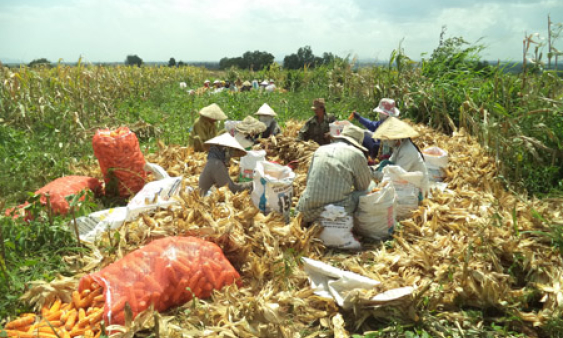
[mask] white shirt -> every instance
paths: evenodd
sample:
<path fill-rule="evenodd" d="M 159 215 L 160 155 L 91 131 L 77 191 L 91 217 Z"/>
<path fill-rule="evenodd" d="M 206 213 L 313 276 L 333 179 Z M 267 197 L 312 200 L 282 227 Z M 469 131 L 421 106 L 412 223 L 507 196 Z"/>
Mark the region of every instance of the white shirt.
<path fill-rule="evenodd" d="M 414 145 L 411 140 L 407 139 L 402 141 L 400 146 L 396 148 L 393 148 L 393 153 L 389 159 L 393 163 L 401 167 L 408 172 L 412 172 L 419 171 L 423 173 L 423 179 L 422 188 L 423 194 L 426 194 L 428 189 L 428 172 L 424 161 L 422 156 Z"/>

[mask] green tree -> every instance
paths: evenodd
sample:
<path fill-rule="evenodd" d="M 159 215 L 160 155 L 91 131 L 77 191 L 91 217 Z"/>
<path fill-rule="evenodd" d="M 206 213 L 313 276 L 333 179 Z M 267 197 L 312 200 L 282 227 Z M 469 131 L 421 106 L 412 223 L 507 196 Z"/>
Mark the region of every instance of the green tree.
<path fill-rule="evenodd" d="M 52 63 L 50 61 L 45 58 L 39 58 L 41 59 L 36 59 L 32 61 L 27 65 L 30 67 L 38 66 L 42 65 L 46 65 L 48 66 Z"/>
<path fill-rule="evenodd" d="M 176 62 L 175 58 L 171 57 L 168 63 L 169 68 L 170 67 L 174 67 L 176 66 Z"/>
<path fill-rule="evenodd" d="M 289 69 L 300 69 L 305 67 L 305 65 L 310 68 L 314 68 L 318 65 L 324 64 L 324 59 L 320 57 L 315 56 L 310 46 L 306 46 L 298 49 L 297 53 L 292 54 L 285 57 L 283 62 L 284 68 Z M 324 53 L 328 61 L 332 54 L 330 53 Z"/>
<path fill-rule="evenodd" d="M 132 66 L 133 65 L 140 67 L 143 63 L 143 61 L 139 56 L 135 55 L 128 55 L 125 61 L 125 64 L 128 65 Z"/>
<path fill-rule="evenodd" d="M 225 57 L 220 60 L 219 64 L 219 68 L 223 70 L 228 68 L 235 67 L 242 69 L 261 70 L 265 68 L 270 66 L 274 61 L 274 57 L 271 53 L 263 52 L 257 50 L 253 52 L 249 51 L 244 53 L 241 57 L 237 57 L 231 58 Z"/>

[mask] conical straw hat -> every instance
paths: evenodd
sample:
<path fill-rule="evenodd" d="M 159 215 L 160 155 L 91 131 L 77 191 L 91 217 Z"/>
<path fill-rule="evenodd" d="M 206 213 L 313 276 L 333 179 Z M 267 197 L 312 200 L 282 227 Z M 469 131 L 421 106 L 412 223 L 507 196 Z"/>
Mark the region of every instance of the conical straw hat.
<path fill-rule="evenodd" d="M 364 137 L 364 131 L 360 128 L 354 125 L 350 124 L 351 125 L 346 125 L 342 131 L 339 136 L 334 136 L 334 138 L 338 138 L 345 139 L 352 143 L 356 147 L 365 152 L 369 151 L 362 145 Z"/>
<path fill-rule="evenodd" d="M 277 115 L 273 109 L 266 103 L 264 103 L 255 114 L 255 115 L 270 116 L 277 116 Z"/>
<path fill-rule="evenodd" d="M 225 114 L 217 104 L 214 103 L 204 108 L 199 111 L 199 115 L 215 120 L 224 120 L 228 118 Z"/>
<path fill-rule="evenodd" d="M 408 138 L 414 138 L 419 136 L 418 132 L 417 132 L 407 123 L 402 121 L 397 118 L 393 117 L 389 117 L 379 126 L 375 132 L 372 137 L 375 139 L 386 140 L 392 140 Z"/>
<path fill-rule="evenodd" d="M 211 145 L 215 145 L 232 148 L 242 152 L 242 154 L 246 154 L 246 151 L 235 138 L 228 133 L 224 133 L 205 142 L 205 147 L 207 151 Z M 238 156 L 242 156 L 240 155 L 235 155 Z"/>
<path fill-rule="evenodd" d="M 247 134 L 251 134 L 251 133 L 255 134 L 264 132 L 267 128 L 266 124 L 263 123 L 251 116 L 247 116 L 244 120 L 238 123 L 235 127 L 236 131 Z"/>

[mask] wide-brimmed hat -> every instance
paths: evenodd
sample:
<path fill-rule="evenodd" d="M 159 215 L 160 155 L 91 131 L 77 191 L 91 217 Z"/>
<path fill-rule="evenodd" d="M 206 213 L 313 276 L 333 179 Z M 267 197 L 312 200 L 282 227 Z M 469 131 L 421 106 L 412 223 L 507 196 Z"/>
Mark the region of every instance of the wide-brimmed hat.
<path fill-rule="evenodd" d="M 242 85 L 244 87 L 249 87 L 253 85 L 248 81 L 244 81 Z"/>
<path fill-rule="evenodd" d="M 228 133 L 224 133 L 205 142 L 204 146 L 207 151 L 212 145 L 222 146 L 223 147 L 228 147 L 237 150 L 237 152 L 235 152 L 235 156 L 241 156 L 247 153 L 246 151 L 236 139 Z"/>
<path fill-rule="evenodd" d="M 266 86 L 270 84 L 269 83 L 267 80 L 265 80 L 261 82 L 260 85 Z"/>
<path fill-rule="evenodd" d="M 214 120 L 223 120 L 228 119 L 226 115 L 216 103 L 214 103 L 210 105 L 201 109 L 199 112 L 200 115 Z"/>
<path fill-rule="evenodd" d="M 238 132 L 246 134 L 256 134 L 264 132 L 267 128 L 266 124 L 262 122 L 251 116 L 246 116 L 244 120 L 240 122 L 235 126 L 235 130 Z"/>
<path fill-rule="evenodd" d="M 213 84 L 218 84 L 223 83 L 219 80 L 214 80 Z"/>
<path fill-rule="evenodd" d="M 393 140 L 418 137 L 419 133 L 411 126 L 409 124 L 394 117 L 389 117 L 379 126 L 375 132 L 372 137 L 375 139 L 386 140 Z"/>
<path fill-rule="evenodd" d="M 207 79 L 203 82 L 206 83 L 210 83 L 210 80 Z"/>
<path fill-rule="evenodd" d="M 350 124 L 350 125 L 345 126 L 340 135 L 333 137 L 336 138 L 345 139 L 353 144 L 354 146 L 363 151 L 366 152 L 368 151 L 362 144 L 364 137 L 364 130 L 354 125 Z"/>
<path fill-rule="evenodd" d="M 310 108 L 314 110 L 319 107 L 325 108 L 325 102 L 324 98 L 318 98 L 313 101 L 313 106 Z"/>
<path fill-rule="evenodd" d="M 264 116 L 273 116 L 273 117 L 277 116 L 277 115 L 273 109 L 266 103 L 264 103 L 255 114 L 255 115 Z"/>
<path fill-rule="evenodd" d="M 389 98 L 384 98 L 379 101 L 379 106 L 372 111 L 388 115 L 390 117 L 398 117 L 401 111 L 397 108 L 394 100 Z"/>

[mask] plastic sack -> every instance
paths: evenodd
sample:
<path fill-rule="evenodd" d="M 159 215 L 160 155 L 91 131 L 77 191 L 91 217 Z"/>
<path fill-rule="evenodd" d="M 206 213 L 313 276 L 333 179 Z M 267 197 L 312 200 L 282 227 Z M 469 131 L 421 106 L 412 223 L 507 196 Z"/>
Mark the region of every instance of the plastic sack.
<path fill-rule="evenodd" d="M 349 250 L 356 250 L 361 248 L 361 243 L 353 236 L 352 231 L 354 224 L 353 218 L 345 211 L 344 207 L 336 206 L 329 204 L 325 208 L 318 219 L 319 222 L 323 228 L 320 238 L 327 247 Z"/>
<path fill-rule="evenodd" d="M 448 166 L 448 153 L 444 150 L 438 147 L 430 147 L 422 150 L 427 168 L 429 176 L 430 181 L 438 182 L 442 182 L 445 177 L 445 170 Z"/>
<path fill-rule="evenodd" d="M 247 154 L 245 156 L 241 157 L 239 166 L 240 168 L 239 182 L 248 182 L 253 180 L 254 174 L 254 170 L 258 162 L 265 161 L 266 154 L 266 150 L 261 150 L 257 151 L 247 151 Z"/>
<path fill-rule="evenodd" d="M 131 199 L 127 206 L 127 221 L 131 221 L 137 219 L 141 213 L 151 212 L 159 208 L 165 208 L 173 204 L 179 203 L 172 197 L 178 195 L 181 185 L 182 177 L 170 177 L 168 178 L 148 183 Z"/>
<path fill-rule="evenodd" d="M 336 121 L 329 124 L 330 135 L 334 137 L 335 136 L 339 136 L 343 130 L 345 126 L 350 125 L 350 122 L 345 120 L 343 121 Z"/>
<path fill-rule="evenodd" d="M 164 179 L 147 183 L 142 190 L 133 197 L 126 207 L 103 210 L 89 215 L 77 218 L 77 223 L 81 240 L 88 242 L 93 242 L 105 233 L 108 227 L 113 230 L 119 228 L 125 222 L 135 221 L 141 214 L 153 212 L 158 208 L 165 208 L 179 202 L 172 197 L 178 196 L 181 185 L 182 177 L 169 177 Z"/>
<path fill-rule="evenodd" d="M 383 178 L 382 182 L 392 182 L 395 190 L 396 198 L 396 214 L 397 220 L 402 220 L 411 216 L 411 213 L 418 208 L 419 200 L 424 182 L 424 174 L 421 172 L 408 172 L 398 166 L 390 166 L 385 167 L 383 170 Z"/>
<path fill-rule="evenodd" d="M 230 120 L 226 120 L 224 124 L 225 129 L 230 135 L 234 137 L 235 135 L 235 128 L 237 124 L 241 122 L 242 121 Z"/>
<path fill-rule="evenodd" d="M 124 312 L 125 302 L 129 303 L 134 316 L 143 311 L 153 304 L 155 310 L 160 312 L 174 306 L 182 305 L 194 297 L 203 298 L 208 298 L 214 290 L 218 290 L 233 283 L 242 286 L 239 274 L 225 257 L 222 251 L 216 244 L 193 237 L 169 237 L 156 240 L 145 246 L 128 254 L 123 258 L 95 273 L 85 276 L 80 280 L 78 292 L 88 289 L 92 290 L 96 289 L 96 284 L 102 287 L 105 300 L 104 317 L 106 326 L 124 323 Z"/>
<path fill-rule="evenodd" d="M 4 214 L 6 217 L 10 217 L 14 220 L 24 216 L 24 220 L 29 221 L 27 220 L 31 220 L 31 216 L 30 214 L 26 214 L 25 209 L 25 207 L 30 203 L 26 202 L 24 203 L 19 205 L 15 207 L 8 208 L 6 209 Z"/>
<path fill-rule="evenodd" d="M 262 213 L 267 214 L 272 211 L 280 213 L 284 215 L 286 222 L 289 222 L 289 213 L 291 206 L 293 194 L 293 182 L 295 178 L 295 173 L 289 167 L 269 162 L 258 162 L 254 171 L 253 186 L 253 190 L 251 196 L 254 205 L 259 208 Z"/>
<path fill-rule="evenodd" d="M 105 233 L 108 229 L 113 230 L 119 228 L 127 220 L 127 207 L 120 207 L 116 208 L 112 208 L 94 212 L 86 216 L 76 218 L 76 222 L 80 240 L 92 243 Z"/>
<path fill-rule="evenodd" d="M 95 193 L 101 192 L 102 186 L 99 180 L 93 177 L 81 176 L 66 176 L 54 180 L 35 192 L 36 195 L 41 195 L 40 200 L 40 204 L 47 205 L 47 198 L 45 194 L 49 193 L 51 206 L 54 213 L 64 215 L 68 213 L 69 209 L 69 205 L 65 197 L 78 194 L 85 189 L 89 189 Z M 80 200 L 84 200 L 83 196 Z"/>
<path fill-rule="evenodd" d="M 379 189 L 364 196 L 360 196 L 358 207 L 354 215 L 355 221 L 355 231 L 363 236 L 376 240 L 382 240 L 392 235 L 396 218 L 395 211 L 395 190 L 391 182 L 384 182 Z"/>
<path fill-rule="evenodd" d="M 153 174 L 156 180 L 160 180 L 163 179 L 171 177 L 169 175 L 164 168 L 156 164 L 150 163 L 151 162 L 146 162 L 144 168 L 144 170 Z"/>
<path fill-rule="evenodd" d="M 99 162 L 100 166 L 106 185 L 106 192 L 110 181 L 111 173 L 117 178 L 119 195 L 123 197 L 129 196 L 136 193 L 141 190 L 145 183 L 146 172 L 144 170 L 145 160 L 139 146 L 138 140 L 135 134 L 126 127 L 121 127 L 114 131 L 107 129 L 97 130 L 92 142 L 94 153 Z"/>

